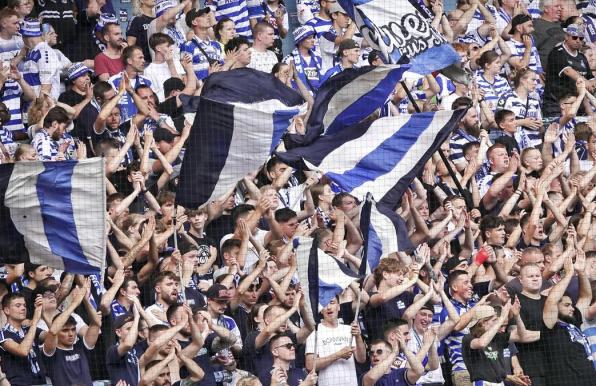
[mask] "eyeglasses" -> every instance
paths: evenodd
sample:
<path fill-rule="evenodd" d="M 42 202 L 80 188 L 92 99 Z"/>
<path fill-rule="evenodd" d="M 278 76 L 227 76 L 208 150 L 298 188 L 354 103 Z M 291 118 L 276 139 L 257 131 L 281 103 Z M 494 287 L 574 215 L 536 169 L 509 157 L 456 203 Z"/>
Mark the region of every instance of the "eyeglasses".
<path fill-rule="evenodd" d="M 283 347 L 289 350 L 294 349 L 295 347 L 294 343 L 290 343 L 292 342 L 284 344 L 283 344 L 279 346 L 275 347 L 275 349 L 277 349 Z"/>
<path fill-rule="evenodd" d="M 376 354 L 377 355 L 381 355 L 385 352 L 384 351 L 383 349 L 377 349 L 375 350 L 371 350 L 369 351 L 369 355 L 372 356 Z"/>
<path fill-rule="evenodd" d="M 578 40 L 583 41 L 584 39 L 584 37 L 580 36 L 571 36 L 572 40 Z"/>

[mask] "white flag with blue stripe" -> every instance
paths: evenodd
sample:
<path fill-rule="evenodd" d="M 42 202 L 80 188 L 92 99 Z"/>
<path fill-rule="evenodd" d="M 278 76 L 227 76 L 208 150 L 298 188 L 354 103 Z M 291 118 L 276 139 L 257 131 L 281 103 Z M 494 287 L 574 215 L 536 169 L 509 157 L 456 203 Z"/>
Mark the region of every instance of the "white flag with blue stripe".
<path fill-rule="evenodd" d="M 310 145 L 277 154 L 285 162 L 295 167 L 305 167 L 322 173 L 345 192 L 349 192 L 358 198 L 363 199 L 369 191 L 379 202 L 394 206 L 399 200 L 405 190 L 423 166 L 426 161 L 441 145 L 467 111 L 464 109 L 452 111 L 441 111 L 381 118 L 371 123 L 361 123 L 345 129 L 337 133 L 320 137 Z"/>
<path fill-rule="evenodd" d="M 72 273 L 87 274 L 100 273 L 104 266 L 106 241 L 105 232 L 105 222 L 106 206 L 103 158 L 94 158 L 89 160 L 52 162 L 18 162 L 14 164 L 0 165 L 0 259 L 6 262 L 25 262 L 28 255 L 30 263 L 46 265 Z"/>
<path fill-rule="evenodd" d="M 412 71 L 421 74 L 427 74 L 460 62 L 460 57 L 446 39 L 430 25 L 431 21 L 429 11 L 421 7 L 420 2 L 413 0 L 338 0 L 341 5 L 355 22 L 363 36 L 372 47 L 381 52 L 386 63 L 410 63 Z"/>
<path fill-rule="evenodd" d="M 254 171 L 263 164 L 279 144 L 295 116 L 306 112 L 306 105 L 300 95 L 286 86 L 272 75 L 251 69 L 239 69 L 211 75 L 207 80 L 198 103 L 194 110 L 196 115 L 186 147 L 176 198 L 177 203 L 188 208 L 194 208 L 211 201 L 223 195 L 248 173 Z"/>
<path fill-rule="evenodd" d="M 378 265 L 381 259 L 386 257 L 393 253 L 400 251 L 412 251 L 414 247 L 409 238 L 407 226 L 404 220 L 390 208 L 384 205 L 378 204 L 374 201 L 373 197 L 369 194 L 361 207 L 360 216 L 360 228 L 364 239 L 362 264 L 359 271 L 360 275 L 366 274 L 367 268 L 371 271 Z"/>
<path fill-rule="evenodd" d="M 307 304 L 313 313 L 313 316 L 317 321 L 319 312 L 322 308 L 326 307 L 335 296 L 341 294 L 353 281 L 358 280 L 359 276 L 342 262 L 318 248 L 314 239 L 307 237 L 300 237 L 294 240 L 294 247 L 296 251 L 297 267 L 297 272 L 302 288 L 308 289 L 309 296 L 306 297 Z"/>

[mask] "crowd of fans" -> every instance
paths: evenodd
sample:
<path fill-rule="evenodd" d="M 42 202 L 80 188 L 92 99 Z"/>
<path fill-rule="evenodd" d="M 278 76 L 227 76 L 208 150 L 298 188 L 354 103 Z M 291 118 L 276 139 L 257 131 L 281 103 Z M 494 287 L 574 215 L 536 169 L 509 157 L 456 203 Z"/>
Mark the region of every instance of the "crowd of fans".
<path fill-rule="evenodd" d="M 311 101 L 323 83 L 345 69 L 384 62 L 359 34 L 355 24 L 335 0 L 297 0 L 299 26 L 290 30 L 287 10 L 281 0 L 157 0 L 11 0 L 0 11 L 0 162 L 51 161 L 105 157 L 107 196 L 107 267 L 104 274 L 85 277 L 34 264 L 5 264 L 1 271 L 0 386 L 89 385 L 101 379 L 118 386 L 157 385 L 320 386 L 359 385 L 447 385 L 588 386 L 596 383 L 596 184 L 596 125 L 592 118 L 596 109 L 596 5 L 594 1 L 554 0 L 459 0 L 454 10 L 446 11 L 441 0 L 418 0 L 419 9 L 461 56 L 461 67 L 472 76 L 466 85 L 437 73 L 399 85 L 378 115 L 390 116 L 442 109 L 469 109 L 442 149 L 448 160 L 435 153 L 396 206 L 416 250 L 386 255 L 369 275 L 348 287 L 321 310 L 318 326 L 304 299 L 309 291 L 299 283 L 293 238 L 312 236 L 320 249 L 359 271 L 363 241 L 359 226 L 359 200 L 316 173 L 295 170 L 274 157 L 217 200 L 197 209 L 175 206 L 175 188 L 194 114 L 184 114 L 180 95 L 198 95 L 208 74 L 247 67 L 270 73 Z M 297 116 L 290 130 L 303 134 L 304 121 Z M 284 47 L 281 40 L 292 33 L 296 47 Z"/>

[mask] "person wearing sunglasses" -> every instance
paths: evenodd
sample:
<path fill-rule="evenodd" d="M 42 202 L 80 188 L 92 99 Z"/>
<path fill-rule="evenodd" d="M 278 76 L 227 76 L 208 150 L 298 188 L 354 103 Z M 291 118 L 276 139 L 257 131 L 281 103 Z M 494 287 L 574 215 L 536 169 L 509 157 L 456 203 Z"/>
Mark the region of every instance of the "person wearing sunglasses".
<path fill-rule="evenodd" d="M 308 373 L 302 368 L 290 367 L 291 362 L 295 361 L 296 357 L 296 347 L 291 336 L 286 333 L 281 333 L 271 338 L 270 343 L 270 350 L 273 357 L 273 364 L 272 368 L 264 368 L 260 370 L 259 378 L 263 386 L 277 385 L 296 386 L 313 386 L 317 384 L 317 376 L 315 372 Z"/>
<path fill-rule="evenodd" d="M 424 373 L 424 368 L 422 364 L 412 352 L 407 347 L 407 342 L 403 335 L 398 338 L 399 343 L 397 347 L 393 347 L 389 342 L 383 339 L 372 340 L 369 353 L 371 365 L 371 369 L 363 376 L 362 382 L 363 386 L 383 386 L 388 385 L 398 386 L 415 385 L 418 380 Z M 410 365 L 408 368 L 404 367 L 396 368 L 392 366 L 397 356 L 404 354 Z"/>
<path fill-rule="evenodd" d="M 554 48 L 549 55 L 548 60 L 543 111 L 544 116 L 551 117 L 560 116 L 560 110 L 559 101 L 561 97 L 567 94 L 577 94 L 576 83 L 578 79 L 583 78 L 585 81 L 587 91 L 592 93 L 596 84 L 586 56 L 580 50 L 584 43 L 585 32 L 583 26 L 575 24 L 571 24 L 564 28 L 565 34 L 565 38 L 562 44 Z M 579 115 L 584 115 L 583 109 L 580 109 Z"/>

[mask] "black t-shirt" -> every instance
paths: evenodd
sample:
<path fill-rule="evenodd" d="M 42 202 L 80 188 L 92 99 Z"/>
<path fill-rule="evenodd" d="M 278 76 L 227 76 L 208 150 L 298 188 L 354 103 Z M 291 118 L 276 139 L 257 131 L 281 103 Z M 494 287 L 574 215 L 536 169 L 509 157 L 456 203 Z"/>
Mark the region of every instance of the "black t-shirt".
<path fill-rule="evenodd" d="M 85 98 L 84 96 L 78 93 L 72 89 L 69 89 L 64 92 L 59 96 L 58 101 L 66 104 L 70 106 L 74 106 L 82 102 Z"/>
<path fill-rule="evenodd" d="M 506 377 L 507 374 L 503 362 L 503 352 L 509 345 L 509 333 L 497 333 L 491 342 L 483 349 L 472 349 L 470 346 L 474 337 L 471 333 L 463 337 L 462 344 L 462 355 L 467 368 L 470 374 L 470 381 L 484 381 L 496 383 L 502 382 Z"/>
<path fill-rule="evenodd" d="M 42 352 L 42 355 L 47 373 L 51 380 L 53 385 L 70 385 L 74 384 L 92 386 L 93 383 L 91 377 L 88 358 L 89 349 L 84 345 L 83 339 L 78 339 L 72 349 L 68 350 L 57 347 L 53 355 L 49 356 Z"/>
<path fill-rule="evenodd" d="M 211 357 L 216 354 L 212 347 L 214 341 L 217 336 L 215 333 L 210 333 L 205 339 L 203 346 L 199 351 L 193 359 L 201 368 L 204 372 L 204 376 L 202 380 L 197 385 L 204 386 L 216 386 L 216 384 L 213 367 L 211 363 Z M 182 348 L 184 348 L 191 343 L 189 342 L 179 341 Z"/>
<path fill-rule="evenodd" d="M 134 385 L 138 384 L 139 374 L 139 360 L 146 349 L 146 342 L 139 342 L 132 347 L 133 348 L 120 357 L 117 352 L 118 344 L 112 346 L 107 350 L 106 359 L 106 363 L 111 382 L 114 385 L 123 380 L 129 384 Z"/>
<path fill-rule="evenodd" d="M 515 343 L 518 350 L 518 358 L 525 374 L 529 375 L 530 377 L 545 376 L 546 356 L 546 348 L 543 338 L 538 341 L 531 343 Z M 540 300 L 530 298 L 520 293 L 518 296 L 521 306 L 520 316 L 527 330 L 534 331 L 541 331 L 543 328 L 543 310 L 546 298 L 543 295 Z"/>
<path fill-rule="evenodd" d="M 571 324 L 558 321 L 552 329 L 544 328 L 541 332 L 541 340 L 545 341 L 547 363 L 546 370 L 548 375 L 546 380 L 547 386 L 565 386 L 569 385 L 580 386 L 593 386 L 596 381 L 596 372 L 591 361 L 588 360 L 589 345 L 587 339 L 580 330 L 580 321 L 576 317 Z"/>
<path fill-rule="evenodd" d="M 76 120 L 74 122 L 74 128 L 71 134 L 76 137 L 82 140 L 89 139 L 93 136 L 93 127 L 99 113 L 98 109 L 91 103 L 91 102 L 84 106 Z"/>
<path fill-rule="evenodd" d="M 561 73 L 565 68 L 570 67 L 586 79 L 591 79 L 593 76 L 587 58 L 580 51 L 575 55 L 570 54 L 563 44 L 554 48 L 548 56 L 548 63 L 546 67 L 546 77 L 544 98 L 545 108 L 547 108 L 547 113 L 550 112 L 547 116 L 555 115 L 559 110 L 558 106 L 559 100 L 563 95 L 577 92 L 574 80 Z"/>
<path fill-rule="evenodd" d="M 127 37 L 129 36 L 137 38 L 135 45 L 141 47 L 143 51 L 144 57 L 147 62 L 151 62 L 151 58 L 149 48 L 147 37 L 147 30 L 150 23 L 154 18 L 147 16 L 142 14 L 134 17 L 130 22 L 128 26 L 128 30 L 126 32 Z"/>
<path fill-rule="evenodd" d="M 226 312 L 227 315 L 233 318 L 236 323 L 241 335 L 243 342 L 248 333 L 248 323 L 250 316 L 250 310 L 248 310 L 241 304 L 239 304 L 236 310 L 233 313 L 229 308 Z"/>
<path fill-rule="evenodd" d="M 16 356 L 3 349 L 3 343 L 8 340 L 12 340 L 16 343 L 21 343 L 29 330 L 27 327 L 23 327 L 21 331 L 17 331 L 11 325 L 7 324 L 0 332 L 0 356 L 2 368 L 12 386 L 28 386 L 45 384 L 45 377 L 40 361 L 40 348 L 37 342 L 42 331 L 37 327 L 33 344 L 29 354 L 25 357 Z"/>
<path fill-rule="evenodd" d="M 307 375 L 306 371 L 302 368 L 298 368 L 292 367 L 287 372 L 287 384 L 290 386 L 297 386 L 305 379 Z M 263 386 L 271 386 L 271 381 L 273 368 L 264 368 L 260 370 L 259 375 L 259 379 Z"/>
<path fill-rule="evenodd" d="M 261 369 L 271 369 L 273 364 L 273 360 L 268 341 L 259 349 L 255 348 L 256 342 L 256 337 L 259 335 L 260 331 L 250 331 L 248 334 L 244 342 L 242 354 L 246 358 L 245 370 L 257 375 Z M 289 333 L 289 335 L 295 345 L 297 342 L 296 334 Z"/>

